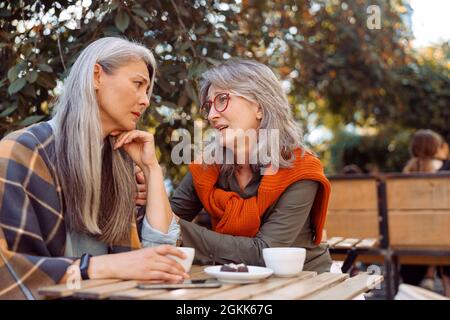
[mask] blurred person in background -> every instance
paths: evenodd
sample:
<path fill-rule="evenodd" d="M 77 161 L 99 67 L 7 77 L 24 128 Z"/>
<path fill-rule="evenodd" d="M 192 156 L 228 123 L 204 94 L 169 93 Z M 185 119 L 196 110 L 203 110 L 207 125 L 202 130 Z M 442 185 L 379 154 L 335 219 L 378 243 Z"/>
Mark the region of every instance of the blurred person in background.
<path fill-rule="evenodd" d="M 448 144 L 440 134 L 428 129 L 421 129 L 414 134 L 410 144 L 410 152 L 411 158 L 407 163 L 403 171 L 405 173 L 435 173 L 439 171 L 450 170 L 449 158 L 449 148 Z M 415 285 L 419 285 L 430 290 L 434 290 L 434 281 L 436 268 L 424 265 L 401 265 L 401 273 L 404 283 Z M 449 281 L 450 267 L 437 267 L 438 274 L 442 279 L 446 296 L 450 296 Z"/>

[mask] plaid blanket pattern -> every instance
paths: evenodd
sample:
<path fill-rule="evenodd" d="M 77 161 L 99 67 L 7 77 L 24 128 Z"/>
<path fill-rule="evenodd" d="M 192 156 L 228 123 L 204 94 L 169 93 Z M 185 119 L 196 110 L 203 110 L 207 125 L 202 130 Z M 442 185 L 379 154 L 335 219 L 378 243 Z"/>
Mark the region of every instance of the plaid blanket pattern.
<path fill-rule="evenodd" d="M 0 141 L 0 299 L 40 299 L 37 291 L 39 287 L 58 283 L 75 258 L 64 257 L 66 234 L 63 207 L 63 196 L 54 165 L 56 156 L 55 151 L 55 139 L 51 126 L 44 121 L 24 129 L 9 134 Z M 136 222 L 130 228 L 131 235 L 129 243 L 118 243 L 109 247 L 109 254 L 137 249 L 141 247 L 139 231 L 144 211 L 140 210 L 137 215 Z"/>

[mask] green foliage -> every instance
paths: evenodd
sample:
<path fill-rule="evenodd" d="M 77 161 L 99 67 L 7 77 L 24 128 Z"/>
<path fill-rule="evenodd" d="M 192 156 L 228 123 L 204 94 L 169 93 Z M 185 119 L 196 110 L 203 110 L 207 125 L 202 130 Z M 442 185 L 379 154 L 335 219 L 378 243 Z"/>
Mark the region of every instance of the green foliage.
<path fill-rule="evenodd" d="M 401 171 L 409 157 L 408 147 L 412 132 L 408 130 L 391 127 L 392 128 L 383 127 L 382 130 L 371 133 L 360 133 L 352 131 L 344 130 L 337 132 L 330 144 L 331 161 L 328 171 L 334 173 L 342 173 L 344 167 L 351 164 L 357 165 L 363 172 L 397 172 Z"/>
<path fill-rule="evenodd" d="M 0 2 L 0 133 L 0 137 L 8 132 L 41 120 L 49 116 L 51 105 L 61 87 L 62 81 L 81 50 L 94 40 L 104 36 L 124 36 L 141 42 L 152 49 L 158 62 L 157 78 L 151 103 L 140 126 L 154 130 L 161 160 L 176 184 L 186 171 L 185 166 L 175 167 L 170 160 L 171 134 L 177 128 L 193 129 L 193 119 L 198 119 L 197 80 L 204 70 L 229 57 L 244 57 L 256 59 L 271 66 L 287 85 L 295 116 L 306 131 L 317 125 L 326 125 L 338 133 L 346 123 L 366 127 L 391 127 L 401 131 L 410 128 L 430 126 L 449 137 L 448 120 L 448 64 L 434 65 L 432 59 L 418 61 L 408 48 L 408 41 L 398 14 L 401 2 L 377 0 L 372 1 L 354 0 L 341 1 L 279 0 L 240 1 L 198 0 L 189 1 L 165 0 L 93 1 L 89 7 L 84 7 L 72 17 L 63 14 L 66 8 L 74 9 L 75 1 L 26 1 L 12 0 Z M 367 5 L 379 4 L 382 15 L 382 30 L 370 30 L 366 27 Z M 328 167 L 330 172 L 339 170 L 338 165 L 343 159 L 333 158 Z M 375 159 L 383 169 L 391 166 L 388 158 Z M 392 138 L 400 133 L 391 130 Z"/>

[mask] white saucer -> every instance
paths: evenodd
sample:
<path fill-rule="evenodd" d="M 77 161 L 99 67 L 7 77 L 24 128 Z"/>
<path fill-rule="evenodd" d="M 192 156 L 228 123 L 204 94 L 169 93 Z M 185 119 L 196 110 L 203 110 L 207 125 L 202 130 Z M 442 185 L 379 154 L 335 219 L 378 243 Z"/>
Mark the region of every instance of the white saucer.
<path fill-rule="evenodd" d="M 222 266 L 212 266 L 204 268 L 204 272 L 216 278 L 220 281 L 224 283 L 241 283 L 239 284 L 248 283 L 252 283 L 257 282 L 270 276 L 273 274 L 273 270 L 268 268 L 256 266 L 247 266 L 249 270 L 248 272 L 230 272 L 220 271 Z"/>

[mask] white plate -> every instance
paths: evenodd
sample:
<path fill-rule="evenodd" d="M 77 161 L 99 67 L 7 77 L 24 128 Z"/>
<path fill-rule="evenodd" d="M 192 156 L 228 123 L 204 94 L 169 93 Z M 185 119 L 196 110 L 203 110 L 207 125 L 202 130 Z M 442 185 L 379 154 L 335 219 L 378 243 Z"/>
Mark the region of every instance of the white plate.
<path fill-rule="evenodd" d="M 204 268 L 204 272 L 216 278 L 220 281 L 226 283 L 252 283 L 257 282 L 272 275 L 274 270 L 268 268 L 256 266 L 247 266 L 249 270 L 248 272 L 228 272 L 220 271 L 222 266 L 213 266 Z"/>

